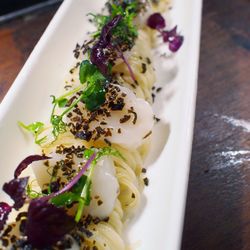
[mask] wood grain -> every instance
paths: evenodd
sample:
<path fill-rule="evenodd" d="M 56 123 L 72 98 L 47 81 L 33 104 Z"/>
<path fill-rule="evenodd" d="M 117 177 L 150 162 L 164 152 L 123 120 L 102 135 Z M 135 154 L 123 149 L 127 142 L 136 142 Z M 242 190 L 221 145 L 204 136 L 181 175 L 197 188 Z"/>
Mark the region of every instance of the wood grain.
<path fill-rule="evenodd" d="M 214 0 L 204 0 L 202 30 L 198 90 L 194 136 L 190 176 L 184 225 L 182 249 L 213 250 L 250 249 L 250 135 L 246 128 L 233 125 L 231 123 L 238 120 L 250 121 L 250 31 L 250 1 L 244 0 L 233 1 L 229 0 L 218 1 Z"/>

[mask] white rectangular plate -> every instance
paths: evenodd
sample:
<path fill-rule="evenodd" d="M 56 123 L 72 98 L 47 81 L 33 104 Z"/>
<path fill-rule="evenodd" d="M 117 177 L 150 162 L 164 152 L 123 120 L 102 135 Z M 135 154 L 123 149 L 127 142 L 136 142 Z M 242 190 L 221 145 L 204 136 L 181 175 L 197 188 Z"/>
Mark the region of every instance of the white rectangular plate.
<path fill-rule="evenodd" d="M 168 123 L 170 127 L 170 134 L 166 145 L 161 145 L 164 141 L 154 141 L 154 150 L 157 154 L 158 148 L 162 147 L 163 151 L 150 167 L 147 173 L 151 184 L 144 191 L 144 202 L 142 212 L 128 225 L 127 234 L 130 244 L 141 250 L 163 249 L 170 250 L 179 249 L 180 245 L 188 179 L 196 94 L 201 14 L 201 0 L 186 1 L 180 0 L 174 0 L 171 12 L 171 23 L 178 24 L 178 28 L 185 37 L 184 44 L 175 59 L 178 71 L 175 77 L 171 82 L 171 87 L 164 91 L 156 101 L 154 109 L 162 108 L 160 115 L 163 121 Z M 99 12 L 104 4 L 103 0 L 94 1 L 82 0 L 65 0 L 32 53 L 19 75 L 1 104 L 0 109 L 0 164 L 1 170 L 0 185 L 12 178 L 14 169 L 23 158 L 32 153 L 34 149 L 30 142 L 17 126 L 17 121 L 21 120 L 26 123 L 47 120 L 51 107 L 51 94 L 58 95 L 64 83 L 65 76 L 74 61 L 72 52 L 77 42 L 82 42 L 91 26 L 87 20 L 86 14 L 92 12 Z M 1 191 L 0 200 L 8 199 Z M 173 93 L 170 98 L 166 99 L 166 94 Z M 160 71 L 158 77 L 164 76 L 164 72 Z M 160 132 L 165 128 L 158 128 Z"/>

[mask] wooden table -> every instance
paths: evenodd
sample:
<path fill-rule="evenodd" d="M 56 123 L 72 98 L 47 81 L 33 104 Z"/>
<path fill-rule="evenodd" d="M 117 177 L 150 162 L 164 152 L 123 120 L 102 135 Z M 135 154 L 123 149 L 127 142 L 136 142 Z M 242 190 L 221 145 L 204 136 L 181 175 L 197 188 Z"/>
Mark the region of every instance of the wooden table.
<path fill-rule="evenodd" d="M 250 0 L 204 0 L 199 79 L 195 126 L 192 158 L 182 245 L 182 249 L 213 250 L 250 249 L 250 117 Z M 12 21 L 5 24 L 0 24 L 0 100 L 2 99 L 56 10 L 58 6 L 54 6 Z"/>

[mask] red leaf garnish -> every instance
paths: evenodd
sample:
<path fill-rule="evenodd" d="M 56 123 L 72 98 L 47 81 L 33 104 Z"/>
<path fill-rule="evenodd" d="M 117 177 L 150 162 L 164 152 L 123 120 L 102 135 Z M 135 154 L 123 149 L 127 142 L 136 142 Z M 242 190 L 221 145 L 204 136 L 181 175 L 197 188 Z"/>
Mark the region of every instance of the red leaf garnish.
<path fill-rule="evenodd" d="M 177 52 L 182 45 L 184 40 L 184 37 L 177 33 L 177 26 L 176 26 L 172 29 L 168 31 L 169 30 L 163 30 L 165 27 L 165 21 L 163 17 L 160 13 L 154 13 L 148 18 L 147 23 L 147 24 L 150 28 L 155 29 L 161 34 L 164 43 L 168 43 L 169 50 L 173 52 Z"/>
<path fill-rule="evenodd" d="M 75 222 L 73 217 L 69 216 L 63 208 L 59 208 L 51 204 L 44 200 L 40 199 L 32 200 L 29 206 L 26 225 L 25 232 L 28 238 L 28 242 L 31 243 L 33 247 L 39 248 L 43 248 L 54 244 L 63 238 L 63 236 L 71 231 L 75 226 Z"/>
<path fill-rule="evenodd" d="M 155 13 L 151 15 L 150 16 L 147 21 L 147 24 L 150 28 L 158 30 L 165 28 L 166 24 L 165 25 L 165 20 L 161 14 L 159 13 Z"/>
<path fill-rule="evenodd" d="M 50 159 L 50 157 L 43 155 L 31 155 L 27 157 L 17 166 L 17 167 L 15 171 L 14 176 L 15 178 L 19 178 L 18 177 L 22 172 L 24 170 L 33 162 L 43 160 Z"/>
<path fill-rule="evenodd" d="M 13 207 L 17 210 L 22 207 L 25 202 L 26 196 L 26 185 L 27 187 L 29 177 L 23 177 L 25 178 L 20 178 L 14 179 L 9 182 L 4 184 L 3 186 L 3 190 L 14 200 L 14 204 Z"/>
<path fill-rule="evenodd" d="M 96 156 L 96 153 L 93 153 L 90 157 L 86 163 L 75 177 L 66 185 L 60 190 L 57 192 L 51 194 L 47 196 L 40 198 L 40 200 L 44 200 L 44 201 L 48 200 L 65 192 L 70 190 L 79 180 L 85 172 L 89 167 L 94 160 Z"/>
<path fill-rule="evenodd" d="M 122 16 L 121 15 L 117 15 L 109 22 L 105 25 L 103 26 L 100 37 L 96 44 L 92 48 L 90 56 L 90 60 L 93 64 L 97 66 L 101 73 L 105 76 L 107 76 L 109 72 L 109 56 L 110 52 L 114 51 L 116 49 L 112 46 L 111 39 L 111 33 L 112 29 L 116 27 L 122 18 Z"/>
<path fill-rule="evenodd" d="M 8 218 L 8 216 L 12 209 L 12 207 L 8 205 L 8 204 L 4 202 L 0 202 L 0 232 L 3 229 L 6 222 Z"/>

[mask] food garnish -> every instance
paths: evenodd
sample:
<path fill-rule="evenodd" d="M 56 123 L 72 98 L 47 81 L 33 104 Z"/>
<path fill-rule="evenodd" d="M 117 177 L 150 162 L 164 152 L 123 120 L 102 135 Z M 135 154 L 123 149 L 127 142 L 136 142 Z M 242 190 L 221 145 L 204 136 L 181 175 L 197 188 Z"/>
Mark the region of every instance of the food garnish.
<path fill-rule="evenodd" d="M 62 249 L 72 245 L 72 238 L 81 247 L 84 241 L 90 239 L 94 234 L 96 225 L 110 226 L 107 221 L 123 216 L 123 212 L 133 207 L 139 192 L 140 185 L 149 185 L 149 179 L 145 177 L 146 169 L 141 167 L 143 162 L 141 152 L 138 148 L 151 137 L 154 120 L 159 121 L 153 114 L 152 108 L 145 98 L 138 98 L 135 91 L 142 82 L 138 78 L 138 72 L 146 78 L 149 71 L 154 71 L 150 57 L 139 56 L 139 69 L 135 68 L 129 57 L 140 35 L 140 31 L 136 23 L 139 16 L 146 12 L 149 5 L 149 1 L 131 0 L 109 0 L 106 5 L 107 14 L 89 14 L 90 20 L 96 25 L 96 31 L 90 34 L 90 40 L 85 42 L 81 47 L 78 43 L 73 53 L 78 60 L 76 65 L 70 72 L 78 71 L 77 86 L 69 86 L 70 90 L 58 97 L 52 95 L 52 109 L 49 120 L 49 126 L 39 121 L 27 125 L 22 122 L 18 122 L 18 126 L 34 135 L 35 143 L 41 147 L 41 154 L 29 155 L 16 168 L 13 179 L 3 185 L 3 191 L 8 194 L 13 201 L 12 206 L 5 202 L 0 202 L 0 231 L 2 231 L 2 242 L 5 247 L 9 241 L 6 237 L 19 225 L 20 238 L 12 234 L 12 239 L 15 249 L 58 247 Z M 142 24 L 145 29 L 157 30 L 171 52 L 177 52 L 183 43 L 184 38 L 177 31 L 177 26 L 167 31 L 165 20 L 161 13 L 157 12 L 149 16 L 146 23 Z M 31 176 L 25 176 L 25 170 L 32 167 L 35 173 L 38 164 L 42 165 L 49 176 L 49 182 L 40 184 L 38 189 L 33 188 L 32 183 L 40 180 L 31 180 Z M 113 194 L 110 207 L 106 205 L 106 213 L 100 213 L 105 205 L 104 199 L 111 198 L 104 192 L 101 198 L 99 194 L 103 191 L 92 183 L 103 183 Z M 18 212 L 17 218 L 14 224 L 7 225 L 7 221 L 14 209 Z M 62 136 L 73 138 L 77 144 L 60 143 Z M 123 72 L 116 73 L 118 60 L 127 73 L 126 79 Z M 127 78 L 132 90 L 123 86 Z M 132 137 L 129 132 L 139 126 Z M 109 216 L 116 206 L 115 215 Z M 157 6 L 160 1 L 151 1 Z M 130 200 L 122 203 L 122 198 Z M 93 249 L 97 249 L 93 239 Z M 124 134 L 129 138 L 121 139 Z M 107 178 L 108 182 L 103 181 L 103 177 Z M 124 245 L 120 240 L 118 246 Z M 130 189 L 125 185 L 131 185 L 131 193 Z M 50 153 L 44 153 L 51 148 Z M 89 230 L 89 225 L 95 226 Z M 157 88 L 157 93 L 162 88 Z M 49 140 L 52 134 L 53 140 Z M 141 114 L 142 109 L 145 114 Z"/>
<path fill-rule="evenodd" d="M 170 30 L 164 30 L 164 29 L 166 26 L 165 20 L 163 16 L 159 13 L 154 13 L 149 17 L 147 21 L 147 25 L 152 29 L 154 29 L 158 31 L 162 37 L 164 43 L 168 43 L 169 47 L 169 50 L 173 52 L 177 52 L 183 44 L 184 38 L 183 36 L 177 33 L 177 26 Z"/>

